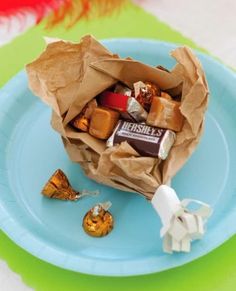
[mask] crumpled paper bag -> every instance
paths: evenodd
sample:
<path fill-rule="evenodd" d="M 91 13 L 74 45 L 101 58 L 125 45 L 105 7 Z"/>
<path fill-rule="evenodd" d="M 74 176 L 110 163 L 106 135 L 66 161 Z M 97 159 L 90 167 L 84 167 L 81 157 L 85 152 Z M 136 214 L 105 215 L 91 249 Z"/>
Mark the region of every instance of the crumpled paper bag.
<path fill-rule="evenodd" d="M 81 43 L 73 43 L 60 40 L 48 44 L 44 52 L 34 61 L 26 66 L 29 82 L 29 86 L 35 94 L 53 109 L 51 125 L 61 135 L 66 150 L 71 160 L 80 164 L 87 176 L 97 181 L 118 189 L 140 193 L 150 200 L 159 185 L 167 183 L 178 171 L 192 154 L 198 143 L 204 127 L 204 116 L 208 101 L 208 87 L 204 72 L 199 61 L 190 49 L 186 47 L 180 47 L 171 52 L 171 56 L 175 58 L 178 64 L 169 72 L 162 69 L 149 66 L 130 58 L 124 59 L 106 49 L 103 45 L 91 36 L 87 35 L 81 39 Z M 181 105 L 180 109 L 185 118 L 183 128 L 177 135 L 175 143 L 171 150 L 167 159 L 163 161 L 157 158 L 141 156 L 126 142 L 110 148 L 106 148 L 105 142 L 97 139 L 86 133 L 79 132 L 72 128 L 69 123 L 91 99 L 118 81 L 122 82 L 129 86 L 140 80 L 153 82 L 159 85 L 161 89 L 176 95 L 182 93 Z M 162 62 L 158 58 L 156 62 Z"/>

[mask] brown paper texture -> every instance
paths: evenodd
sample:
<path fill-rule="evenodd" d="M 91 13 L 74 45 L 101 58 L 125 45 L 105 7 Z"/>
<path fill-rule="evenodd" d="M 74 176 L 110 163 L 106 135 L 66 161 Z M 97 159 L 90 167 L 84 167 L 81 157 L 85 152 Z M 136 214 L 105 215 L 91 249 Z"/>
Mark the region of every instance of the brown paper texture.
<path fill-rule="evenodd" d="M 51 125 L 61 135 L 66 150 L 71 160 L 80 164 L 87 176 L 101 183 L 123 190 L 143 194 L 146 198 L 151 199 L 156 189 L 160 184 L 167 183 L 178 171 L 184 164 L 193 152 L 197 145 L 203 131 L 204 117 L 208 101 L 208 88 L 204 73 L 200 63 L 188 47 L 180 47 L 171 52 L 171 56 L 175 58 L 177 62 L 176 66 L 170 72 L 143 64 L 130 58 L 123 59 L 109 51 L 101 44 L 91 36 L 84 36 L 80 43 L 72 43 L 64 41 L 56 41 L 48 44 L 44 52 L 34 61 L 26 66 L 30 87 L 34 94 L 38 96 L 53 109 Z M 97 139 L 86 133 L 79 133 L 68 124 L 81 111 L 88 101 L 118 81 L 122 82 L 130 86 L 139 80 L 152 82 L 159 85 L 162 90 L 178 94 L 182 88 L 182 96 L 180 109 L 185 118 L 183 129 L 177 135 L 176 141 L 165 161 L 150 157 L 142 157 L 126 142 L 111 148 L 106 148 L 105 142 Z"/>

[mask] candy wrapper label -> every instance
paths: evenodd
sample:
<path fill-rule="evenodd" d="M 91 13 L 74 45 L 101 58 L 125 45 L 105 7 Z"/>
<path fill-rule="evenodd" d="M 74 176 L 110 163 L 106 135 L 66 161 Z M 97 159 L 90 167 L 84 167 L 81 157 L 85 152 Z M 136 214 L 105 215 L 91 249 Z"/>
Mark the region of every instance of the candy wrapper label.
<path fill-rule="evenodd" d="M 134 123 L 126 121 L 120 120 L 118 124 L 111 137 L 107 141 L 107 146 L 110 147 L 125 141 L 133 147 L 140 155 L 145 156 L 149 156 L 158 157 L 163 160 L 168 156 L 169 151 L 174 143 L 175 139 L 175 133 L 172 131 L 160 128 L 152 127 L 142 123 Z"/>

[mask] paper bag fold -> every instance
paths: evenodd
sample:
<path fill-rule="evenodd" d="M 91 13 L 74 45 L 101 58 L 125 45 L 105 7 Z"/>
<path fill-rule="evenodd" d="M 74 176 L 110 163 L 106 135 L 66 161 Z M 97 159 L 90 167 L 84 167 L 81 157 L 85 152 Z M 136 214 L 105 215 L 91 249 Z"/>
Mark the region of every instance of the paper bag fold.
<path fill-rule="evenodd" d="M 143 194 L 146 198 L 151 199 L 156 189 L 160 184 L 167 183 L 185 163 L 196 147 L 203 131 L 204 117 L 208 101 L 208 88 L 204 72 L 198 60 L 188 47 L 181 47 L 174 50 L 171 54 L 176 60 L 177 64 L 170 72 L 143 64 L 130 58 L 122 59 L 108 50 L 91 36 L 82 37 L 81 43 L 76 44 L 63 41 L 57 41 L 49 44 L 41 55 L 34 61 L 26 66 L 30 87 L 32 91 L 51 107 L 53 111 L 51 123 L 53 128 L 62 136 L 63 143 L 72 161 L 80 163 L 87 176 L 101 183 L 123 190 Z M 126 142 L 111 148 L 106 148 L 105 142 L 97 139 L 86 133 L 77 132 L 68 123 L 81 112 L 86 103 L 117 82 L 121 81 L 129 86 L 140 80 L 153 82 L 159 85 L 161 89 L 178 94 L 182 89 L 181 105 L 180 109 L 185 118 L 183 129 L 177 135 L 176 141 L 166 160 L 162 162 L 159 158 L 142 157 Z"/>

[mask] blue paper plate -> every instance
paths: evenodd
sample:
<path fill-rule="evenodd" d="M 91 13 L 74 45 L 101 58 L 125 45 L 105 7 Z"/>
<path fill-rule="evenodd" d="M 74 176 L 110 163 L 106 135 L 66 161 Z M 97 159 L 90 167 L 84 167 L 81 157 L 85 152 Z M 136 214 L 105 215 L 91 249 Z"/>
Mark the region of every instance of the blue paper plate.
<path fill-rule="evenodd" d="M 97 275 L 124 276 L 152 273 L 177 266 L 193 260 L 207 253 L 222 243 L 235 233 L 236 227 L 236 129 L 236 77 L 234 73 L 210 57 L 199 53 L 199 57 L 205 69 L 211 92 L 209 109 L 206 115 L 205 133 L 195 153 L 173 180 L 173 185 L 181 198 L 187 197 L 202 200 L 213 206 L 215 211 L 208 224 L 208 230 L 203 240 L 194 242 L 191 253 L 169 255 L 163 253 L 159 233 L 161 225 L 158 217 L 150 204 L 141 196 L 116 190 L 96 183 L 85 177 L 78 164 L 74 164 L 68 159 L 59 136 L 50 127 L 50 109 L 31 93 L 27 87 L 27 78 L 24 70 L 15 76 L 0 92 L 0 228 L 17 244 L 32 254 L 46 261 L 66 269 Z M 115 39 L 103 42 L 108 48 L 124 57 L 129 56 L 151 65 L 160 64 L 171 69 L 175 62 L 168 54 L 176 45 L 161 42 L 135 39 Z M 74 187 L 78 189 L 100 189 L 101 195 L 96 198 L 88 197 L 76 202 L 66 202 L 47 199 L 40 194 L 41 188 L 52 173 L 58 167 L 66 172 Z M 115 221 L 115 228 L 106 238 L 93 238 L 86 235 L 81 226 L 83 217 L 87 210 L 97 202 L 108 200 L 113 202 L 112 211 Z"/>

